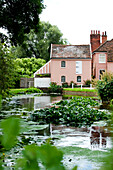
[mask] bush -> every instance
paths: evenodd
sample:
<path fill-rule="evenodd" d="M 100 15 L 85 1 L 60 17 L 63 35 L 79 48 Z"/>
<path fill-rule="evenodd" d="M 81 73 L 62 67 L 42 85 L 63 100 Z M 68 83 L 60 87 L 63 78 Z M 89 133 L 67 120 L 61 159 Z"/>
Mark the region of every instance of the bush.
<path fill-rule="evenodd" d="M 90 80 L 84 80 L 84 85 L 86 86 L 90 86 L 91 82 Z"/>
<path fill-rule="evenodd" d="M 72 88 L 72 82 L 75 88 L 77 85 L 74 81 L 71 81 L 69 87 Z"/>
<path fill-rule="evenodd" d="M 22 94 L 26 94 L 27 92 L 27 94 L 32 93 L 43 93 L 42 90 L 35 88 L 25 88 L 21 89 L 10 89 L 9 94 L 9 95 L 13 96 L 12 95 Z"/>
<path fill-rule="evenodd" d="M 48 73 L 49 74 L 37 74 L 36 77 L 41 77 L 41 78 L 45 77 L 49 77 L 52 76 Z"/>
<path fill-rule="evenodd" d="M 67 82 L 63 82 L 65 83 L 62 83 L 62 87 L 66 88 L 69 87 Z"/>
<path fill-rule="evenodd" d="M 100 95 L 102 102 L 103 103 L 109 104 L 110 102 L 113 98 L 113 74 L 106 72 L 101 76 L 101 82 L 100 80 L 98 81 L 97 82 L 96 87 L 98 91 L 99 96 Z"/>
<path fill-rule="evenodd" d="M 63 88 L 62 90 L 61 86 L 57 85 L 57 83 L 55 82 L 51 82 L 50 85 L 49 89 L 49 93 L 62 93 L 62 92 Z"/>

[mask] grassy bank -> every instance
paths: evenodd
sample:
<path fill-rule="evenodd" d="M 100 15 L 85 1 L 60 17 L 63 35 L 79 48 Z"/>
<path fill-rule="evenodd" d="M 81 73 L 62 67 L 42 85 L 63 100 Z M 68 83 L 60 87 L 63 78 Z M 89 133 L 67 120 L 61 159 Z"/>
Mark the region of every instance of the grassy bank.
<path fill-rule="evenodd" d="M 95 89 L 89 89 L 81 88 L 83 89 L 79 88 L 63 88 L 63 90 L 68 91 L 79 91 L 92 92 L 97 92 L 97 90 Z"/>
<path fill-rule="evenodd" d="M 39 89 L 35 88 L 22 88 L 18 89 L 10 89 L 9 94 L 9 95 L 14 96 L 12 95 L 25 94 L 38 93 L 43 93 L 43 91 Z"/>

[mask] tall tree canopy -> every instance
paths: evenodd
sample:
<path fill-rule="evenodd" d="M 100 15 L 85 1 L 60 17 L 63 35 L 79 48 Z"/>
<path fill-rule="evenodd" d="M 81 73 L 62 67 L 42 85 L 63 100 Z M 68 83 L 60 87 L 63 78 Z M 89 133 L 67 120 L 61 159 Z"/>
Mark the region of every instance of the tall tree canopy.
<path fill-rule="evenodd" d="M 14 85 L 15 75 L 15 73 L 16 67 L 14 63 L 14 59 L 15 59 L 11 52 L 7 46 L 7 45 L 0 42 L 0 95 L 1 93 L 4 97 L 5 96 L 5 92 Z"/>
<path fill-rule="evenodd" d="M 0 0 L 0 27 L 3 28 L 7 29 L 9 34 L 10 38 L 14 44 L 21 44 L 24 40 L 24 35 L 25 33 L 29 33 L 31 29 L 34 29 L 36 33 L 38 31 L 39 15 L 40 14 L 41 14 L 43 7 L 44 9 L 43 0 Z"/>
<path fill-rule="evenodd" d="M 22 45 L 17 47 L 15 53 L 17 57 L 22 58 L 27 57 L 31 58 L 32 57 L 45 59 L 47 62 L 50 58 L 50 48 L 51 44 L 67 44 L 66 39 L 63 39 L 63 35 L 60 30 L 59 30 L 57 26 L 53 25 L 52 25 L 48 22 L 40 22 L 39 27 L 40 27 L 39 32 L 36 33 L 34 30 L 31 30 L 29 34 L 26 34 L 26 38 Z"/>

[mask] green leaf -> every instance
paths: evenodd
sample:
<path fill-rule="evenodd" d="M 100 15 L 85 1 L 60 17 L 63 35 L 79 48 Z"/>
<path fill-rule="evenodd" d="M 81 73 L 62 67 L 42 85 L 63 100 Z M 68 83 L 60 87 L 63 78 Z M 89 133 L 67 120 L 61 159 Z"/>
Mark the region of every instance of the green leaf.
<path fill-rule="evenodd" d="M 45 166 L 47 169 L 57 169 L 61 168 L 59 169 L 64 169 L 63 164 L 62 166 L 61 162 L 63 158 L 63 154 L 62 151 L 58 150 L 55 146 L 51 146 L 50 144 L 44 144 L 46 145 L 42 145 L 40 148 L 40 158 L 42 162 Z"/>
<path fill-rule="evenodd" d="M 19 133 L 20 129 L 20 120 L 19 118 L 11 117 L 7 119 L 2 121 L 1 123 L 1 127 L 3 132 L 3 135 L 1 141 L 2 139 L 2 145 L 6 148 L 4 149 L 9 149 L 13 147 L 16 143 L 16 138 Z"/>
<path fill-rule="evenodd" d="M 77 166 L 76 166 L 71 170 L 77 170 Z"/>

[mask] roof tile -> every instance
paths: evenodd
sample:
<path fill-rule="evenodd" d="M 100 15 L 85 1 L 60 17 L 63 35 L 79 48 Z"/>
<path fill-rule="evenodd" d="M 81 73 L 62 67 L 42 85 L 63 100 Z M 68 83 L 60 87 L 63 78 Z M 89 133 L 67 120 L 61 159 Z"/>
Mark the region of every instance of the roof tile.
<path fill-rule="evenodd" d="M 86 59 L 91 58 L 90 53 L 90 45 L 60 45 L 52 44 L 52 53 L 51 58 L 75 58 L 79 59 L 77 58 Z"/>
<path fill-rule="evenodd" d="M 113 39 L 109 40 L 111 41 L 107 41 L 94 51 L 94 53 L 97 52 L 107 52 L 108 57 L 107 58 L 108 63 L 109 62 L 113 62 Z"/>

